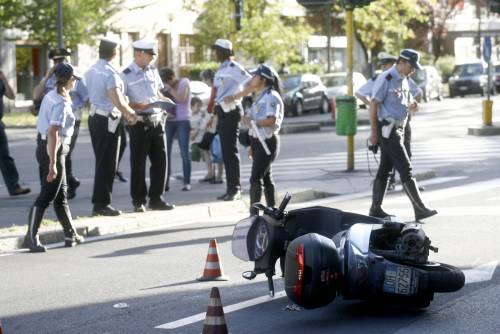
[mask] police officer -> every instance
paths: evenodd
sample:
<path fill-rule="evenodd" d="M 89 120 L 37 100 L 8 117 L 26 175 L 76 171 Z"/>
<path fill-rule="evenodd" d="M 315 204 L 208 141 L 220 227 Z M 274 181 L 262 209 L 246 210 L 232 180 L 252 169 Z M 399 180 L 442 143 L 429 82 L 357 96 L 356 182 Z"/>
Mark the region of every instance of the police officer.
<path fill-rule="evenodd" d="M 251 79 L 251 75 L 239 64 L 232 57 L 233 53 L 232 44 L 229 40 L 223 39 L 217 39 L 213 46 L 217 60 L 221 64 L 214 78 L 214 87 L 216 90 L 215 105 L 214 110 L 218 118 L 217 130 L 220 136 L 223 159 L 226 173 L 226 178 L 227 182 L 226 193 L 217 198 L 226 201 L 233 201 L 241 198 L 240 171 L 240 162 L 238 142 L 239 130 L 239 123 L 241 119 L 243 109 L 241 103 L 241 98 L 231 103 L 226 103 L 223 101 L 224 97 L 240 92 L 244 84 Z"/>
<path fill-rule="evenodd" d="M 74 227 L 67 199 L 66 186 L 65 158 L 69 151 L 69 146 L 75 122 L 75 117 L 72 111 L 70 91 L 74 86 L 76 79 L 81 79 L 80 75 L 74 72 L 73 67 L 67 63 L 60 63 L 54 68 L 55 79 L 55 88 L 44 96 L 40 109 L 37 125 L 38 130 L 36 157 L 44 176 L 40 193 L 30 211 L 28 230 L 25 240 L 25 246 L 29 248 L 31 252 L 45 252 L 46 248 L 39 242 L 38 231 L 47 207 L 53 201 L 56 215 L 64 230 L 66 247 L 72 247 L 79 243 L 83 242 L 83 238 L 78 235 Z"/>
<path fill-rule="evenodd" d="M 358 90 L 355 94 L 359 98 L 368 106 L 370 102 L 373 87 L 377 78 L 380 73 L 377 73 L 361 87 Z M 378 56 L 382 73 L 388 70 L 397 62 L 397 57 L 381 51 Z M 408 113 L 408 118 L 406 122 L 404 134 L 404 144 L 410 159 L 411 159 L 411 128 L 410 124 L 411 118 L 411 113 Z M 415 82 L 409 76 L 408 81 L 410 89 L 410 93 L 417 102 L 419 103 L 423 92 Z M 390 174 L 387 190 L 394 190 L 395 186 L 395 171 L 394 167 Z M 419 186 L 419 190 L 423 190 L 423 187 Z"/>
<path fill-rule="evenodd" d="M 123 116 L 129 124 L 133 125 L 136 121 L 135 111 L 129 107 L 127 99 L 124 95 L 124 84 L 119 73 L 110 62 L 116 55 L 118 43 L 108 39 L 101 39 L 99 47 L 99 60 L 85 74 L 85 79 L 88 88 L 89 100 L 91 104 L 89 115 L 89 128 L 92 144 L 96 159 L 92 201 L 93 205 L 93 215 L 116 216 L 122 213 L 111 206 L 111 197 L 116 169 L 121 133 L 121 117 Z"/>
<path fill-rule="evenodd" d="M 122 76 L 125 86 L 125 90 L 129 100 L 130 107 L 134 109 L 137 115 L 137 123 L 128 127 L 130 139 L 131 179 L 131 196 L 135 212 L 145 212 L 146 198 L 149 194 L 149 208 L 155 210 L 173 210 L 174 205 L 164 202 L 162 196 L 166 181 L 166 150 L 164 136 L 164 113 L 161 108 L 151 105 L 163 98 L 159 90 L 164 87 L 157 69 L 150 64 L 156 54 L 154 40 L 142 39 L 132 43 L 134 50 L 134 61 L 123 71 Z M 150 186 L 148 191 L 145 179 L 146 159 L 149 155 L 151 163 L 150 174 Z"/>
<path fill-rule="evenodd" d="M 76 190 L 80 185 L 79 179 L 73 175 L 72 164 L 72 153 L 76 144 L 77 139 L 79 135 L 80 123 L 81 125 L 82 110 L 88 100 L 88 92 L 84 80 L 78 80 L 70 93 L 72 100 L 72 104 L 73 112 L 76 118 L 74 129 L 70 145 L 70 150 L 66 158 L 66 168 L 68 187 L 68 199 L 73 199 L 76 195 Z M 35 88 L 33 95 L 35 103 L 35 109 L 41 102 L 42 98 L 50 91 L 54 89 L 56 80 L 53 72 L 55 67 L 58 64 L 67 61 L 66 57 L 71 55 L 70 54 L 69 50 L 62 48 L 49 51 L 49 57 L 54 62 L 54 66 L 48 70 L 46 75 Z M 40 174 L 40 180 L 42 180 L 44 176 Z"/>
<path fill-rule="evenodd" d="M 375 82 L 372 92 L 369 110 L 371 127 L 370 142 L 375 145 L 380 143 L 381 151 L 381 158 L 378 171 L 373 186 L 372 203 L 369 214 L 376 217 L 385 217 L 389 216 L 381 207 L 387 186 L 390 171 L 394 166 L 399 173 L 405 191 L 412 203 L 416 221 L 435 215 L 437 211 L 426 208 L 421 199 L 416 181 L 412 175 L 412 168 L 408 153 L 404 145 L 404 130 L 409 111 L 416 111 L 418 105 L 411 93 L 407 77 L 416 69 L 422 68 L 419 62 L 419 53 L 411 49 L 405 49 L 400 54 L 395 66 L 379 76 Z"/>
<path fill-rule="evenodd" d="M 8 82 L 3 72 L 0 69 L 0 169 L 10 196 L 14 196 L 23 195 L 29 193 L 31 189 L 19 185 L 19 176 L 14 159 L 10 156 L 8 142 L 8 138 L 5 129 L 5 125 L 2 121 L 4 110 L 3 98 L 4 94 L 8 99 L 15 99 L 14 91 Z"/>
<path fill-rule="evenodd" d="M 281 90 L 279 76 L 272 67 L 262 64 L 257 69 L 254 73 L 254 76 L 243 92 L 234 95 L 232 99 L 240 98 L 245 94 L 251 91 L 257 91 L 256 97 L 243 120 L 249 125 L 250 145 L 250 155 L 253 161 L 250 182 L 250 200 L 251 204 L 250 215 L 258 215 L 258 210 L 251 205 L 260 201 L 262 196 L 262 189 L 264 186 L 264 193 L 268 207 L 275 207 L 275 186 L 272 176 L 272 163 L 278 155 L 280 143 L 278 134 L 284 117 L 284 106 L 281 94 Z M 230 102 L 230 98 L 226 98 L 225 101 Z"/>

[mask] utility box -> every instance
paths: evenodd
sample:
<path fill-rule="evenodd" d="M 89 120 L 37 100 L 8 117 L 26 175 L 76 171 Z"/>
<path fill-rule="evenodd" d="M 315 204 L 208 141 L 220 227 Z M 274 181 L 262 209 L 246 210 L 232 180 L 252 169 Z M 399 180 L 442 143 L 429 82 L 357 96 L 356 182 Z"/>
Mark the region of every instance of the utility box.
<path fill-rule="evenodd" d="M 336 96 L 336 134 L 342 136 L 352 136 L 356 134 L 357 130 L 357 112 L 356 99 L 355 97 L 346 95 L 347 96 Z"/>

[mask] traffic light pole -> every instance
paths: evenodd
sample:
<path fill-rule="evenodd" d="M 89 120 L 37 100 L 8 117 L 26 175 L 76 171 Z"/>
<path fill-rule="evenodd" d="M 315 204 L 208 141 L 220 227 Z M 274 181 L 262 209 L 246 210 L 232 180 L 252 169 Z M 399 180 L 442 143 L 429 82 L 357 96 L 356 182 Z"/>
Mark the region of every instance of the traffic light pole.
<path fill-rule="evenodd" d="M 347 81 L 348 95 L 353 96 L 353 32 L 353 8 L 345 8 L 346 25 L 347 49 Z M 347 167 L 347 171 L 354 171 L 354 135 L 347 136 L 348 154 Z"/>

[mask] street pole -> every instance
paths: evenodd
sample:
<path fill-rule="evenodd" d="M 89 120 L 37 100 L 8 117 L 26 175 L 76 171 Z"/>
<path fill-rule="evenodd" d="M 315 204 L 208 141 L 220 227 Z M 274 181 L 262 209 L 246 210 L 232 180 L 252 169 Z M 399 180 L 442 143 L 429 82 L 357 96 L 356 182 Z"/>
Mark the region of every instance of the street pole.
<path fill-rule="evenodd" d="M 63 19 L 62 4 L 62 0 L 58 0 L 57 3 L 57 40 L 58 48 L 63 48 Z"/>
<path fill-rule="evenodd" d="M 353 97 L 353 32 L 353 8 L 345 8 L 346 22 L 347 48 L 347 81 L 348 95 Z M 354 136 L 350 134 L 347 138 L 348 152 L 347 171 L 354 171 Z"/>
<path fill-rule="evenodd" d="M 331 72 L 331 26 L 332 22 L 331 17 L 331 3 L 326 4 L 327 26 L 327 73 Z"/>

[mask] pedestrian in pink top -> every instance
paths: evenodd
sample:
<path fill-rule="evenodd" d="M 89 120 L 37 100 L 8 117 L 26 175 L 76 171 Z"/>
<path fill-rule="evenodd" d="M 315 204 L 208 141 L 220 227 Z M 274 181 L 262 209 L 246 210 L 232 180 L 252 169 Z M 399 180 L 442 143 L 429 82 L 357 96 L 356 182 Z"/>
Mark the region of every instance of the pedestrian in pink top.
<path fill-rule="evenodd" d="M 189 146 L 191 126 L 190 124 L 191 112 L 191 94 L 189 85 L 190 83 L 187 78 L 182 78 L 176 79 L 174 71 L 168 68 L 160 69 L 160 75 L 165 87 L 162 93 L 166 96 L 171 98 L 176 102 L 175 113 L 170 113 L 166 121 L 167 158 L 168 162 L 166 186 L 165 190 L 169 191 L 169 181 L 171 173 L 171 155 L 173 139 L 177 135 L 182 161 L 183 173 L 183 178 L 184 184 L 182 190 L 188 192 L 191 188 L 190 182 L 191 174 L 191 161 L 189 151 Z"/>

